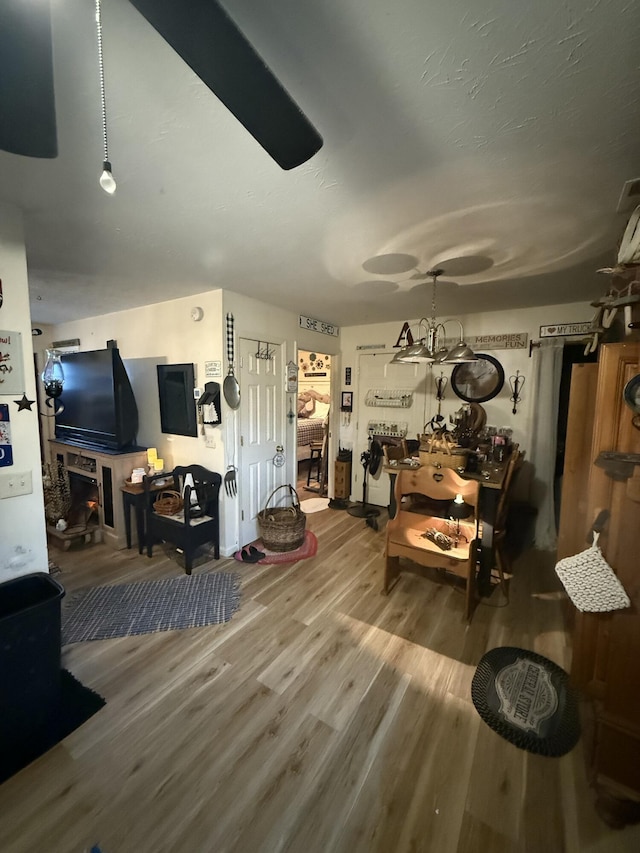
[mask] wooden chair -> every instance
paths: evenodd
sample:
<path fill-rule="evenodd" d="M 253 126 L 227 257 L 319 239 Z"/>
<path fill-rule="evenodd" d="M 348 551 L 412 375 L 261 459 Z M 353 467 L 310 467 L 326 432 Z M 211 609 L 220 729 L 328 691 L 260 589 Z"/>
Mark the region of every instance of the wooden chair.
<path fill-rule="evenodd" d="M 383 444 L 384 465 L 388 465 L 389 461 L 392 460 L 400 461 L 405 459 L 409 456 L 409 452 L 406 440 L 403 437 L 398 445 Z"/>
<path fill-rule="evenodd" d="M 524 454 L 519 451 L 519 445 L 515 444 L 512 449 L 509 459 L 501 493 L 496 512 L 496 519 L 493 538 L 495 563 L 496 570 L 505 595 L 508 600 L 508 592 L 505 580 L 505 568 L 510 572 L 511 562 L 505 544 L 507 521 L 513 484 L 515 477 L 523 462 Z"/>
<path fill-rule="evenodd" d="M 473 611 L 477 559 L 479 482 L 462 478 L 452 469 L 438 469 L 431 466 L 423 466 L 412 470 L 405 469 L 398 471 L 395 487 L 396 514 L 388 523 L 386 531 L 386 561 L 383 591 L 387 595 L 395 584 L 401 570 L 410 569 L 407 565 L 400 566 L 400 556 L 422 566 L 443 569 L 465 580 L 465 620 L 470 621 Z M 457 495 L 461 495 L 465 503 L 471 507 L 470 521 L 460 521 L 460 539 L 456 541 L 456 523 L 448 520 L 447 508 Z M 442 503 L 443 515 L 425 514 L 418 509 L 424 498 Z M 443 534 L 452 540 L 450 549 L 444 550 L 435 542 L 425 536 L 428 532 L 432 535 L 432 531 Z"/>
<path fill-rule="evenodd" d="M 154 504 L 159 492 L 153 489 L 154 484 L 162 478 L 169 479 L 165 473 L 144 478 L 147 557 L 152 557 L 154 541 L 168 541 L 184 552 L 186 574 L 191 575 L 193 558 L 197 548 L 206 543 L 214 543 L 214 558 L 219 560 L 219 495 L 222 479 L 220 474 L 212 472 L 199 465 L 175 466 L 166 488 L 177 491 L 183 496 L 184 505 L 181 510 L 171 515 L 165 515 L 155 511 Z"/>

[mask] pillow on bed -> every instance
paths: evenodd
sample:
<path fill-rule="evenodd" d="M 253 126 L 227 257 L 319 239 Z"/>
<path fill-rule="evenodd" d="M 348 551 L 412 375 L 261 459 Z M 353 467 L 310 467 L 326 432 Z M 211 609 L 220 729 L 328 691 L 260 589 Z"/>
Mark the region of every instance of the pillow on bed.
<path fill-rule="evenodd" d="M 316 405 L 314 417 L 325 419 L 329 413 L 330 407 L 328 403 L 317 402 Z"/>
<path fill-rule="evenodd" d="M 299 397 L 297 403 L 297 412 L 298 418 L 308 418 L 313 417 L 316 409 L 316 402 L 313 398 L 309 400 Z"/>

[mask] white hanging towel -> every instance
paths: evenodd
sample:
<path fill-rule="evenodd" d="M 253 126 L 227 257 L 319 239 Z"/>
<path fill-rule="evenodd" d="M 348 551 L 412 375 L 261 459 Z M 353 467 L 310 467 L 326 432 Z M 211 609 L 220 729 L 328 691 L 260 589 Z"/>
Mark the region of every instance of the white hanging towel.
<path fill-rule="evenodd" d="M 573 604 L 582 612 L 607 612 L 626 608 L 630 606 L 630 600 L 618 578 L 604 558 L 598 545 L 599 533 L 594 531 L 592 546 L 583 552 L 560 560 L 554 568 Z"/>

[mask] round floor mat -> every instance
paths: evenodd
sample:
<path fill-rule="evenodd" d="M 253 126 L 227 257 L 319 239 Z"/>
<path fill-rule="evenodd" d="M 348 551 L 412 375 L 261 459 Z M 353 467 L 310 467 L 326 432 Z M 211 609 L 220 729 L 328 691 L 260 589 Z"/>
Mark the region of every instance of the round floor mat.
<path fill-rule="evenodd" d="M 575 746 L 580 736 L 580 730 L 577 695 L 570 686 L 568 674 L 554 662 L 534 652 L 514 647 L 498 647 L 487 652 L 480 661 L 473 678 L 471 690 L 473 704 L 481 717 L 496 733 L 519 748 L 535 753 L 556 757 L 566 754 Z"/>
<path fill-rule="evenodd" d="M 311 498 L 301 501 L 300 506 L 301 510 L 307 514 L 309 514 L 321 511 L 325 509 L 329 506 L 329 498 Z"/>

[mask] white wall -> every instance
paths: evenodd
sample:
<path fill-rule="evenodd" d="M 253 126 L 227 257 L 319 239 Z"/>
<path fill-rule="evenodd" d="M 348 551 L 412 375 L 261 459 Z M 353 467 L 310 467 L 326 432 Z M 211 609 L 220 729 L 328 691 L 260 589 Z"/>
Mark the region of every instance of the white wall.
<path fill-rule="evenodd" d="M 532 398 L 532 364 L 528 349 L 492 350 L 486 347 L 476 347 L 477 352 L 485 352 L 497 358 L 503 366 L 505 374 L 505 385 L 497 397 L 482 404 L 487 414 L 487 423 L 497 426 L 510 426 L 513 430 L 513 438 L 525 452 L 530 444 L 531 420 L 535 402 Z M 540 326 L 555 323 L 582 322 L 591 320 L 593 309 L 588 303 L 572 303 L 561 305 L 459 316 L 467 336 L 527 332 L 530 340 L 538 340 Z M 342 360 L 344 368 L 352 366 L 352 385 L 354 405 L 358 398 L 359 385 L 358 368 L 360 354 L 379 353 L 381 358 L 391 358 L 396 351 L 394 347 L 402 330 L 402 321 L 365 326 L 346 327 L 341 330 Z M 437 411 L 434 380 L 442 371 L 449 380 L 452 367 L 421 365 L 420 381 L 415 384 L 414 400 L 410 409 L 403 410 L 401 419 L 410 422 L 408 438 L 414 438 Z M 366 425 L 369 420 L 386 419 L 381 410 L 366 408 L 360 411 L 354 409 L 350 424 L 341 428 L 340 445 L 354 450 L 354 460 L 366 447 Z M 525 379 L 516 415 L 512 414 L 511 392 L 509 377 L 515 375 L 517 370 Z M 447 384 L 441 411 L 447 419 L 464 403 Z M 354 467 L 353 488 L 354 495 L 358 495 L 358 465 Z M 447 336 L 453 337 L 457 332 L 457 324 L 447 324 Z M 382 349 L 366 349 L 358 351 L 357 346 L 384 344 Z M 340 381 L 345 381 L 343 369 Z M 418 320 L 407 319 L 412 324 Z"/>
<path fill-rule="evenodd" d="M 0 582 L 31 572 L 48 572 L 48 560 L 42 484 L 37 405 L 19 412 L 14 400 L 22 398 L 22 393 L 3 394 L 0 384 L 0 403 L 8 404 L 13 448 L 13 466 L 0 467 L 0 476 L 29 471 L 32 475 L 33 493 L 0 500 Z M 4 302 L 0 311 L 0 329 L 21 333 L 24 376 L 24 391 L 30 400 L 36 400 L 27 274 L 22 217 L 17 209 L 0 203 L 0 275 L 3 285 Z"/>

